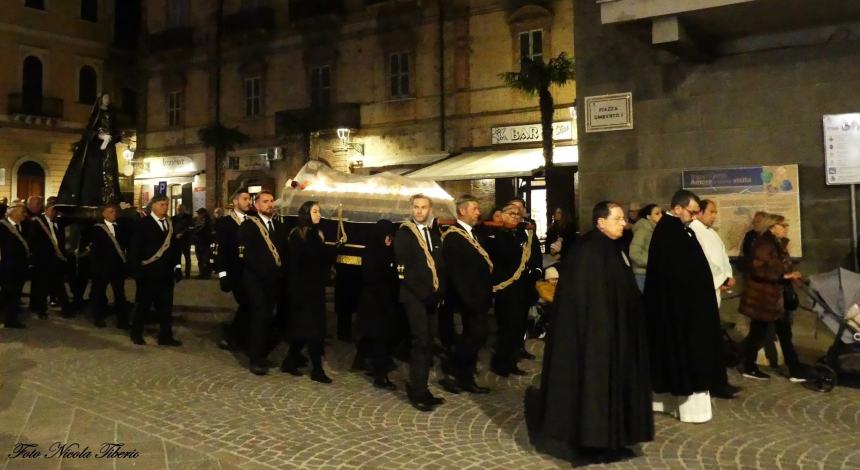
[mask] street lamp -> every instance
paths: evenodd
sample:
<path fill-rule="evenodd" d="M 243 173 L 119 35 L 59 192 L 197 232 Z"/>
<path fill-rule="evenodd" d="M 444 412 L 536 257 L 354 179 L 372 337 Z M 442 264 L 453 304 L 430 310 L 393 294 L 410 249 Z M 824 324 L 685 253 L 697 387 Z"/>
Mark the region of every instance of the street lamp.
<path fill-rule="evenodd" d="M 353 149 L 357 152 L 363 156 L 365 151 L 363 143 L 351 142 L 349 140 L 350 135 L 351 131 L 349 128 L 337 128 L 337 135 L 341 142 L 342 148 L 347 149 Z"/>

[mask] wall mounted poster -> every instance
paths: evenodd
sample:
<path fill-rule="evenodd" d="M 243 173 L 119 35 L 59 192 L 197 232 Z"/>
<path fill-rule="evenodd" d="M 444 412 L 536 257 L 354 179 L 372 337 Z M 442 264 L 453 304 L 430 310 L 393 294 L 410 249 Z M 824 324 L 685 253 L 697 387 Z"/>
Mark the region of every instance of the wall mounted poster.
<path fill-rule="evenodd" d="M 854 184 L 860 183 L 860 113 L 823 115 L 823 127 L 825 151 L 826 183 L 829 185 Z"/>
<path fill-rule="evenodd" d="M 711 199 L 716 202 L 718 209 L 717 221 L 714 226 L 726 246 L 729 256 L 734 257 L 740 256 L 740 249 L 745 233 L 751 229 L 751 223 L 754 213 L 760 210 L 783 215 L 788 223 L 789 252 L 792 257 L 798 258 L 802 257 L 801 222 L 798 175 L 798 164 L 791 165 L 685 170 L 682 174 L 684 188 L 694 192 L 704 199 Z"/>

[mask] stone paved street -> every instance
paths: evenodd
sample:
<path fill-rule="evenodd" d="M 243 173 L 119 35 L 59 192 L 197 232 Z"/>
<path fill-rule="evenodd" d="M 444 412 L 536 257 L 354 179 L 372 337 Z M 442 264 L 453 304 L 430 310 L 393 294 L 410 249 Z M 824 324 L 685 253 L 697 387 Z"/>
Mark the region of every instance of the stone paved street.
<path fill-rule="evenodd" d="M 142 468 L 146 469 L 223 468 L 490 468 L 521 469 L 565 468 L 565 463 L 536 454 L 528 443 L 522 412 L 522 393 L 539 369 L 539 362 L 524 361 L 530 377 L 503 380 L 483 370 L 478 380 L 494 388 L 490 396 L 452 395 L 433 388 L 449 402 L 431 414 L 418 413 L 407 403 L 403 389 L 405 365 L 392 375 L 401 390 L 394 394 L 373 389 L 365 376 L 348 371 L 353 357 L 351 346 L 331 339 L 327 361 L 334 384 L 327 386 L 277 372 L 261 378 L 247 372 L 245 359 L 215 347 L 219 322 L 230 316 L 231 298 L 218 291 L 216 281 L 184 281 L 177 292 L 178 336 L 186 345 L 173 349 L 154 346 L 154 338 L 148 334 L 149 346 L 136 348 L 116 329 L 95 330 L 82 318 L 66 320 L 54 315 L 42 322 L 27 316 L 28 330 L 0 330 L 0 468 Z M 622 468 L 790 468 L 819 469 L 860 468 L 860 390 L 838 387 L 830 393 L 816 393 L 777 377 L 766 383 L 752 383 L 733 374 L 731 379 L 745 387 L 741 400 L 715 400 L 715 420 L 705 425 L 684 424 L 658 415 L 656 441 L 642 447 L 642 456 L 615 466 Z M 54 441 L 90 446 L 93 458 L 8 458 L 16 443 L 38 443 L 43 454 Z M 828 331 L 816 327 L 810 313 L 798 314 L 795 334 L 805 359 L 812 360 L 829 340 Z M 123 442 L 125 451 L 137 450 L 135 459 L 94 459 L 102 442 Z M 533 340 L 528 347 L 540 356 L 542 343 Z M 283 347 L 271 357 L 278 362 L 284 355 Z"/>

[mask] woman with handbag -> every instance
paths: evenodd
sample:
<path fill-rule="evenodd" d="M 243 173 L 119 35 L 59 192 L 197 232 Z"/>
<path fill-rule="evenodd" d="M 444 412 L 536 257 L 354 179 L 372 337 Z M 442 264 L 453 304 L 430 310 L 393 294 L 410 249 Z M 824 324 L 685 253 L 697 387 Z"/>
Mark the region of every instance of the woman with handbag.
<path fill-rule="evenodd" d="M 791 283 L 802 280 L 800 272 L 793 270 L 793 265 L 786 249 L 787 243 L 787 224 L 783 216 L 776 214 L 767 214 L 757 229 L 759 233 L 752 245 L 746 285 L 741 298 L 739 312 L 750 318 L 750 330 L 743 344 L 743 358 L 740 370 L 744 377 L 759 380 L 769 379 L 769 375 L 761 371 L 756 364 L 757 353 L 765 337 L 769 325 L 773 323 L 789 372 L 789 380 L 793 382 L 804 382 L 806 378 L 805 367 L 800 363 L 792 342 L 791 324 L 786 312 L 797 308 L 798 300 Z"/>

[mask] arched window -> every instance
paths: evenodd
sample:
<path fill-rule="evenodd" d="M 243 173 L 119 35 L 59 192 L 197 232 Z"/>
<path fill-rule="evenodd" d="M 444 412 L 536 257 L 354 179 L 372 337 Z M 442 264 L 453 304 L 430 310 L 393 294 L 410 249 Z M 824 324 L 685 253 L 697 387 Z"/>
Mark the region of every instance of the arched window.
<path fill-rule="evenodd" d="M 81 19 L 94 22 L 98 22 L 98 0 L 81 0 Z"/>
<path fill-rule="evenodd" d="M 34 56 L 29 56 L 24 59 L 23 65 L 22 84 L 22 101 L 24 112 L 31 114 L 39 114 L 41 109 L 43 82 L 43 66 L 41 60 Z"/>
<path fill-rule="evenodd" d="M 27 161 L 20 165 L 17 171 L 17 197 L 21 199 L 25 199 L 31 196 L 44 196 L 45 182 L 45 173 L 42 167 L 38 163 L 31 161 Z"/>
<path fill-rule="evenodd" d="M 89 66 L 84 66 L 80 69 L 79 76 L 79 83 L 78 102 L 86 104 L 93 104 L 97 97 L 97 75 L 94 69 Z"/>

